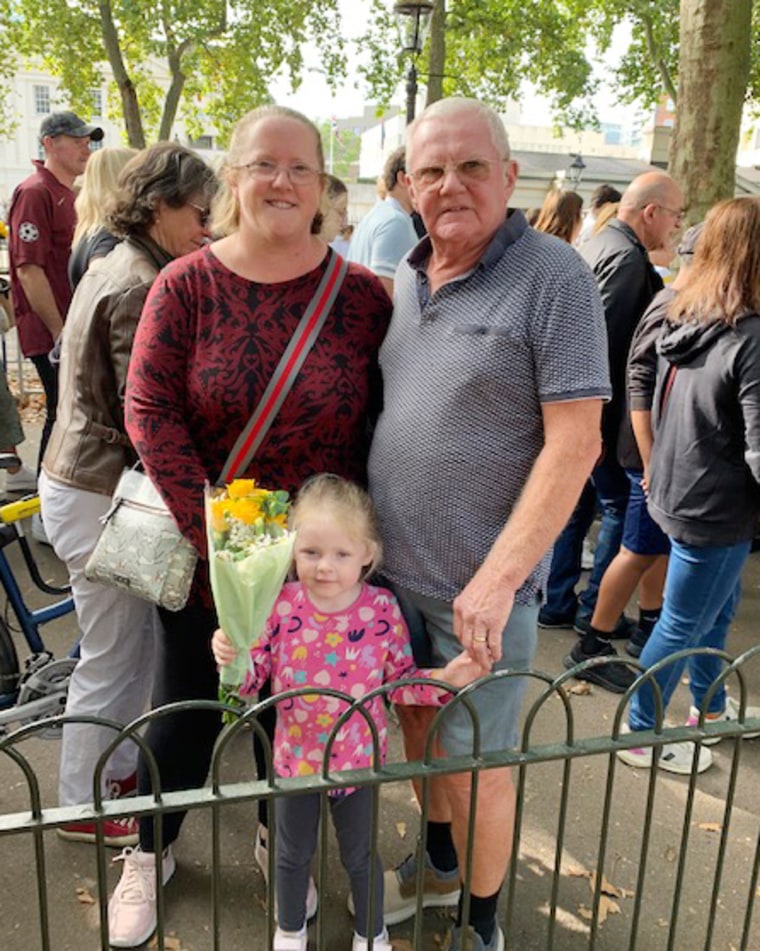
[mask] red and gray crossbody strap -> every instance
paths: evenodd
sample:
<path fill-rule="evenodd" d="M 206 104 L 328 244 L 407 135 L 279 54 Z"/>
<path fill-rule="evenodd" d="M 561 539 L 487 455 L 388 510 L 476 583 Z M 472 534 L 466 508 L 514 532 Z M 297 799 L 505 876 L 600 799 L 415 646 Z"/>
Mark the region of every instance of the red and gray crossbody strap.
<path fill-rule="evenodd" d="M 327 267 L 318 287 L 290 341 L 256 409 L 235 444 L 220 474 L 218 484 L 224 484 L 231 481 L 240 473 L 245 471 L 261 444 L 294 383 L 307 356 L 314 344 L 336 299 L 348 270 L 348 263 L 339 255 L 332 250 Z"/>

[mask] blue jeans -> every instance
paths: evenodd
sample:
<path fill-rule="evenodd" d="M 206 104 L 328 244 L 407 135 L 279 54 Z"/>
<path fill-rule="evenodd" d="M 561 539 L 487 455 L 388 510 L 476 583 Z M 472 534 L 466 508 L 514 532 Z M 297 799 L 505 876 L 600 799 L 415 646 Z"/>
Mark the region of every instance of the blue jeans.
<path fill-rule="evenodd" d="M 729 627 L 739 601 L 741 572 L 750 551 L 751 540 L 724 547 L 698 547 L 671 540 L 671 551 L 666 580 L 662 613 L 641 654 L 640 660 L 645 669 L 681 650 L 694 647 L 724 648 Z M 695 656 L 689 659 L 690 685 L 694 706 L 700 707 L 709 688 L 721 671 L 724 663 L 717 657 Z M 646 730 L 655 728 L 655 711 L 654 692 L 650 684 L 644 683 L 631 700 L 630 725 L 633 730 Z M 661 690 L 664 710 L 678 685 L 686 660 L 664 667 L 655 678 Z M 712 696 L 707 713 L 721 713 L 725 707 L 725 691 L 722 687 Z"/>
<path fill-rule="evenodd" d="M 575 616 L 590 619 L 593 614 L 602 577 L 608 566 L 620 549 L 629 491 L 629 482 L 624 470 L 615 459 L 606 455 L 591 474 L 591 492 L 588 483 L 567 524 L 555 543 L 547 589 L 547 598 L 541 613 L 554 618 L 565 618 Z M 601 519 L 592 569 L 587 586 L 578 598 L 574 591 L 580 578 L 583 541 L 591 525 L 597 500 L 601 510 Z"/>

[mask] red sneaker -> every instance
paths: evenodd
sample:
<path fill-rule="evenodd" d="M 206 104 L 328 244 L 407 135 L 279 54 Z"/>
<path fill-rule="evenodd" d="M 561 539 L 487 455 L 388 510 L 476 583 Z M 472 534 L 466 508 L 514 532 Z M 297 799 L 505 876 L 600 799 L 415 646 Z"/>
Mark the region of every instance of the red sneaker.
<path fill-rule="evenodd" d="M 138 840 L 139 825 L 136 819 L 132 817 L 121 818 L 104 820 L 102 824 L 104 837 L 104 845 L 119 848 L 137 844 Z M 86 821 L 67 824 L 57 829 L 58 835 L 65 840 L 89 843 L 95 843 L 97 839 L 96 834 L 97 825 L 95 821 Z"/>
<path fill-rule="evenodd" d="M 108 794 L 107 798 L 112 799 L 118 799 L 136 795 L 137 789 L 137 773 L 136 771 L 128 776 L 121 779 L 110 779 L 106 782 Z"/>

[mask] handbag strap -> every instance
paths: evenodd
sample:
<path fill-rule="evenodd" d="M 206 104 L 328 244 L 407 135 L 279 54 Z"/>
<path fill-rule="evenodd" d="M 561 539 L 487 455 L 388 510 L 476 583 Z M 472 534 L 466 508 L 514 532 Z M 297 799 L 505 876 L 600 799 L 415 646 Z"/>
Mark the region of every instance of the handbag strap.
<path fill-rule="evenodd" d="M 245 428 L 238 438 L 223 468 L 218 481 L 220 485 L 229 482 L 246 469 L 260 446 L 293 385 L 304 362 L 315 342 L 336 299 L 348 270 L 348 264 L 340 255 L 332 251 L 326 270 L 283 355 L 260 401 Z"/>

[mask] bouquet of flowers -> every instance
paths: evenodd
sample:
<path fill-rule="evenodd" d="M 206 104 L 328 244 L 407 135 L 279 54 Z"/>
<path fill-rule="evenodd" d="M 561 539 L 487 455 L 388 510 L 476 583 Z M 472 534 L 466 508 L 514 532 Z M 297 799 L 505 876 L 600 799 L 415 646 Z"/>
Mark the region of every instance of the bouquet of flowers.
<path fill-rule="evenodd" d="M 235 662 L 220 670 L 220 701 L 227 703 L 239 703 L 239 690 L 250 667 L 250 650 L 262 632 L 291 566 L 295 534 L 287 529 L 289 498 L 286 491 L 271 491 L 258 487 L 254 480 L 236 479 L 221 490 L 207 487 L 205 501 L 211 585 L 220 625 L 239 652 Z"/>

